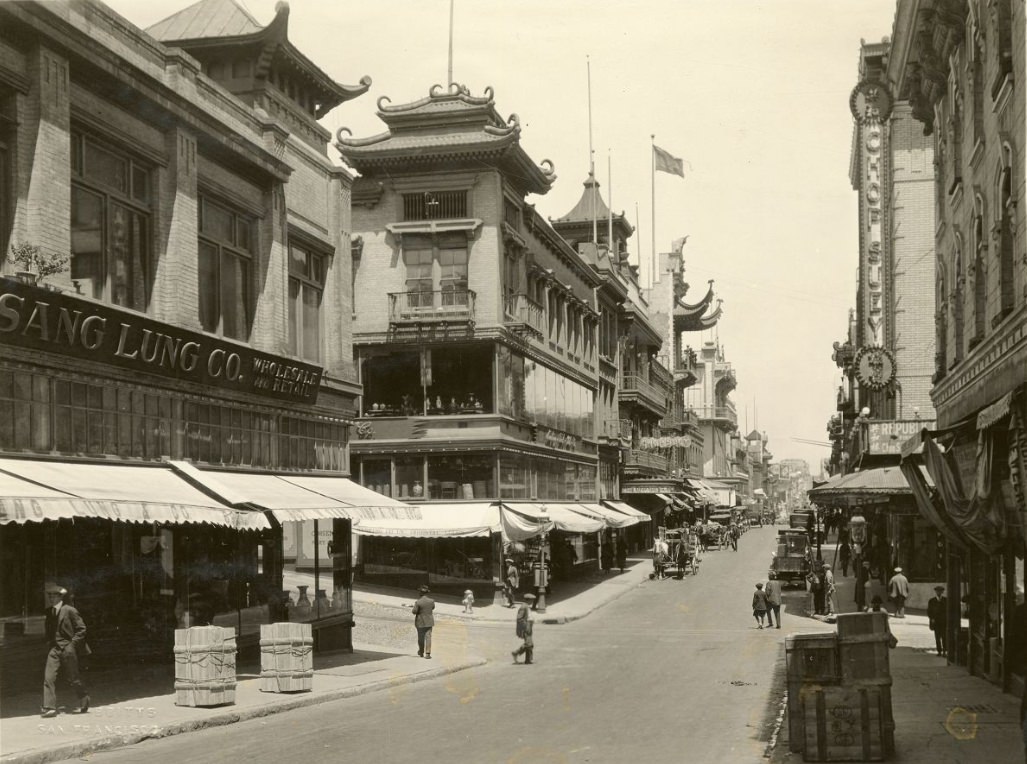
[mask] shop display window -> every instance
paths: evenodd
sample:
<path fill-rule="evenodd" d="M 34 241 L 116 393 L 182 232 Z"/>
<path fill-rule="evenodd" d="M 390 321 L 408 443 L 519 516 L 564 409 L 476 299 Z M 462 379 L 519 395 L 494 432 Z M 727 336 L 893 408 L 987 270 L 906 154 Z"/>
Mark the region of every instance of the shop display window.
<path fill-rule="evenodd" d="M 491 345 L 478 347 L 433 349 L 430 354 L 430 383 L 427 388 L 427 411 L 428 415 L 490 413 L 494 412 L 492 391 L 493 367 L 493 354 Z"/>
<path fill-rule="evenodd" d="M 352 612 L 352 599 L 350 585 L 352 576 L 351 521 L 342 519 L 313 521 L 297 521 L 283 523 L 283 547 L 286 560 L 280 602 L 285 611 L 280 613 L 280 619 L 295 622 L 310 622 L 335 616 L 343 612 Z"/>
<path fill-rule="evenodd" d="M 501 454 L 500 459 L 500 498 L 513 499 L 528 499 L 534 494 L 531 488 L 530 459 L 525 456 L 510 454 Z"/>
<path fill-rule="evenodd" d="M 391 495 L 391 461 L 387 459 L 363 459 L 361 463 L 361 485 L 383 495 Z"/>
<path fill-rule="evenodd" d="M 398 352 L 385 355 L 370 355 L 362 359 L 363 409 L 364 416 L 410 416 L 424 414 L 424 388 L 422 384 L 420 352 Z"/>
<path fill-rule="evenodd" d="M 488 455 L 458 454 L 428 455 L 428 498 L 434 500 L 456 500 L 490 498 L 495 496 L 493 477 L 493 457 Z"/>
<path fill-rule="evenodd" d="M 415 499 L 424 498 L 424 458 L 420 456 L 413 457 L 399 457 L 395 459 L 396 496 L 401 499 Z"/>

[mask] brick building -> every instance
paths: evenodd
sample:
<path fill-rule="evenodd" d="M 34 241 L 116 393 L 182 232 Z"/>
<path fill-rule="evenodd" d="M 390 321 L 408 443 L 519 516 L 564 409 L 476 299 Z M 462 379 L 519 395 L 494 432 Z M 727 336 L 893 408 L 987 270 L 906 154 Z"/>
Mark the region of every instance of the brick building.
<path fill-rule="evenodd" d="M 24 258 L 4 264 L 0 286 L 0 618 L 4 631 L 4 685 L 42 633 L 45 581 L 70 588 L 89 623 L 95 660 L 170 660 L 174 627 L 207 623 L 237 626 L 242 649 L 256 649 L 259 624 L 281 619 L 314 620 L 318 647 L 350 646 L 349 554 L 322 557 L 319 583 L 327 591 L 315 602 L 284 576 L 285 532 L 299 518 L 320 518 L 339 551 L 348 550 L 350 518 L 378 514 L 387 502 L 348 480 L 350 422 L 358 393 L 351 348 L 350 173 L 327 158 L 327 135 L 316 119 L 367 90 L 368 79 L 353 87 L 338 84 L 299 52 L 288 39 L 288 6 L 281 4 L 273 21 L 263 27 L 231 0 L 203 0 L 145 32 L 96 1 L 0 3 L 0 239 Z"/>
<path fill-rule="evenodd" d="M 934 247 L 937 268 L 934 313 L 937 327 L 937 352 L 931 397 L 937 412 L 937 427 L 912 440 L 905 450 L 904 467 L 924 463 L 938 491 L 933 500 L 915 468 L 905 470 L 921 499 L 919 507 L 946 541 L 951 659 L 968 665 L 971 671 L 1022 692 L 1025 667 L 1014 663 L 1009 637 L 1015 608 L 1022 607 L 1025 493 L 1024 381 L 1027 377 L 1027 273 L 1025 249 L 1025 69 L 1025 13 L 1023 4 L 1004 0 L 978 1 L 950 0 L 932 3 L 899 2 L 886 74 L 892 91 L 905 102 L 935 146 Z M 959 629 L 960 615 L 969 619 L 969 628 Z"/>

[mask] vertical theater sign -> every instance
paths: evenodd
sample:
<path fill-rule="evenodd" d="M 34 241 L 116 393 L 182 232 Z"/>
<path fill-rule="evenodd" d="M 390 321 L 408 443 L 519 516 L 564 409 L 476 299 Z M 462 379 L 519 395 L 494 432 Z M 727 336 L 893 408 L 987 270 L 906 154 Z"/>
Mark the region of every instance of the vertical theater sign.
<path fill-rule="evenodd" d="M 887 209 L 885 195 L 886 183 L 887 131 L 885 126 L 892 109 L 892 98 L 886 86 L 881 82 L 865 80 L 855 87 L 850 98 L 850 108 L 857 124 L 860 168 L 860 275 L 862 296 L 859 307 L 860 323 L 857 338 L 859 346 L 854 364 L 855 373 L 862 389 L 875 392 L 884 390 L 895 380 L 895 357 L 888 348 L 889 341 L 887 321 L 888 287 L 885 230 Z M 880 417 L 886 413 L 882 406 L 873 406 L 874 413 Z M 864 397 L 862 404 L 870 402 Z"/>

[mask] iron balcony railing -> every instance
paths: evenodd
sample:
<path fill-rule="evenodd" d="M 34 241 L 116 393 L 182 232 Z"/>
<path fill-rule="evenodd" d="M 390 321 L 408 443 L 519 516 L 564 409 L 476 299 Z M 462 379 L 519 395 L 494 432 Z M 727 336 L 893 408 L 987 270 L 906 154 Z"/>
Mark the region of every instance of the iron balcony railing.
<path fill-rule="evenodd" d="M 646 400 L 651 406 L 660 411 L 666 411 L 668 394 L 666 389 L 657 386 L 649 382 L 639 375 L 625 374 L 622 378 L 622 391 L 637 394 Z"/>
<path fill-rule="evenodd" d="M 543 307 L 529 298 L 526 294 L 520 293 L 507 297 L 505 301 L 505 314 L 507 323 L 521 323 L 526 324 L 541 335 L 545 337 L 546 327 Z"/>
<path fill-rule="evenodd" d="M 475 292 L 466 289 L 402 292 L 389 294 L 390 304 L 390 322 L 423 322 L 462 321 L 473 322 L 475 317 Z"/>
<path fill-rule="evenodd" d="M 669 461 L 668 457 L 654 453 L 637 449 L 629 449 L 625 455 L 625 469 L 637 469 L 641 468 L 663 472 L 666 472 L 669 468 Z"/>
<path fill-rule="evenodd" d="M 631 441 L 632 428 L 631 421 L 624 419 L 610 419 L 602 422 L 600 435 L 610 439 L 620 439 L 627 442 Z"/>
<path fill-rule="evenodd" d="M 702 406 L 693 408 L 699 420 L 727 420 L 737 424 L 737 414 L 734 404 L 722 406 Z"/>

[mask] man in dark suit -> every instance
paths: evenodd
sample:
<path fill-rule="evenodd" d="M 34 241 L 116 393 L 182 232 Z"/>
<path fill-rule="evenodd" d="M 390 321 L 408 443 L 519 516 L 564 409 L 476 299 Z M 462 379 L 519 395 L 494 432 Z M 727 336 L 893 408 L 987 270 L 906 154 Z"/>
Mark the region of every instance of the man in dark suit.
<path fill-rule="evenodd" d="M 428 596 L 429 586 L 423 585 L 419 589 L 420 596 L 415 602 L 412 608 L 415 619 L 415 624 L 418 640 L 418 656 L 430 659 L 432 646 L 432 631 L 434 624 L 434 618 L 433 613 L 435 606 L 433 599 Z"/>
<path fill-rule="evenodd" d="M 51 718 L 57 715 L 56 682 L 59 675 L 63 676 L 75 691 L 79 700 L 78 713 L 85 713 L 88 709 L 90 700 L 79 674 L 79 653 L 88 649 L 85 644 L 86 626 L 78 611 L 68 601 L 68 591 L 61 586 L 51 585 L 46 589 L 50 607 L 46 615 L 45 632 L 49 647 L 44 676 L 42 717 Z"/>
<path fill-rule="evenodd" d="M 935 635 L 937 654 L 941 655 L 945 654 L 945 641 L 948 613 L 947 599 L 944 594 L 944 586 L 939 585 L 934 587 L 936 593 L 934 597 L 930 598 L 927 604 L 927 613 L 929 621 L 929 626 Z"/>

